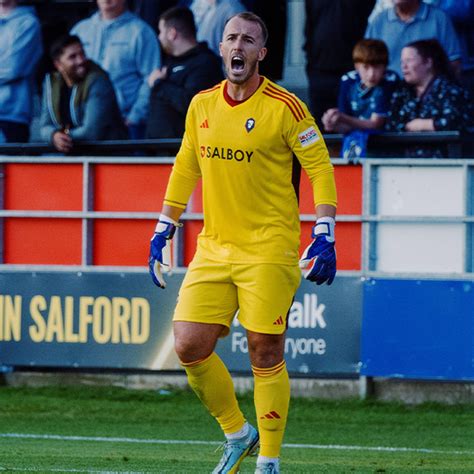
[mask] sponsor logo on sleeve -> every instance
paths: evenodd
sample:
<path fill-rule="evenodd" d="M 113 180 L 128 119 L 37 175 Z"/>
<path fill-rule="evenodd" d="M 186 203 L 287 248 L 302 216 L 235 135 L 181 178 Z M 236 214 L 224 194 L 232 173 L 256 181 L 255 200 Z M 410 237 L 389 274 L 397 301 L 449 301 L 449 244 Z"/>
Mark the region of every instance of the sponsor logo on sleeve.
<path fill-rule="evenodd" d="M 305 147 L 310 145 L 314 143 L 320 139 L 320 138 L 316 130 L 313 126 L 312 126 L 307 129 L 299 134 L 298 138 L 302 147 Z"/>

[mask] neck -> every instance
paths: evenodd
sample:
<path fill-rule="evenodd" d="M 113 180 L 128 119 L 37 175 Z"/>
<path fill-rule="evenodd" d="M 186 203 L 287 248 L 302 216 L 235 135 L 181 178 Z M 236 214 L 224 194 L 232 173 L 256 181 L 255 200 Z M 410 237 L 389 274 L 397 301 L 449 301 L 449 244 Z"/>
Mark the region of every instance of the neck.
<path fill-rule="evenodd" d="M 101 11 L 101 18 L 104 20 L 111 20 L 121 15 L 126 11 L 126 7 L 124 7 L 119 9 L 106 11 Z"/>
<path fill-rule="evenodd" d="M 192 49 L 198 45 L 197 41 L 193 40 L 184 40 L 179 43 L 174 45 L 173 50 L 173 56 L 177 57 L 185 54 Z"/>
<path fill-rule="evenodd" d="M 416 92 L 417 97 L 419 97 L 423 95 L 423 94 L 426 90 L 428 86 L 432 81 L 434 77 L 434 74 L 429 74 L 423 81 L 415 86 Z"/>
<path fill-rule="evenodd" d="M 72 88 L 74 84 L 74 83 L 70 77 L 65 74 L 61 73 L 61 75 L 68 88 Z"/>
<path fill-rule="evenodd" d="M 403 21 L 407 21 L 411 19 L 416 13 L 419 9 L 420 5 L 419 1 L 417 1 L 413 3 L 408 5 L 399 5 L 395 7 L 396 14 L 397 14 L 399 18 Z"/>
<path fill-rule="evenodd" d="M 258 88 L 260 84 L 260 76 L 258 73 L 254 73 L 244 84 L 237 84 L 227 81 L 227 91 L 229 95 L 233 100 L 237 101 L 241 101 L 245 100 L 255 93 Z"/>

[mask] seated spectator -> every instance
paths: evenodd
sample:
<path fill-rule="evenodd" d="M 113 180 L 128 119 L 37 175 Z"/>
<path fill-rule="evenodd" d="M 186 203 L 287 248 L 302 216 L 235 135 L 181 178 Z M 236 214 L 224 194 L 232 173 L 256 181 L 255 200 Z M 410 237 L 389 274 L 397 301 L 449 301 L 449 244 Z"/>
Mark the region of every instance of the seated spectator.
<path fill-rule="evenodd" d="M 19 7 L 16 0 L 1 0 L 0 5 L 0 137 L 0 142 L 27 142 L 29 138 L 29 126 L 32 116 L 34 75 L 37 64 L 42 54 L 42 43 L 39 23 L 31 7 Z"/>
<path fill-rule="evenodd" d="M 354 70 L 342 76 L 339 90 L 338 107 L 327 110 L 322 119 L 326 132 L 347 133 L 355 129 L 368 130 L 375 130 L 383 128 L 394 86 L 398 78 L 394 72 L 386 70 L 388 59 L 388 51 L 385 43 L 379 40 L 363 39 L 357 43 L 353 51 Z"/>
<path fill-rule="evenodd" d="M 87 57 L 99 64 L 109 74 L 115 89 L 119 106 L 124 120 L 128 128 L 130 139 L 139 139 L 144 137 L 148 113 L 149 93 L 147 78 L 153 70 L 161 66 L 159 46 L 155 33 L 146 23 L 128 10 L 126 0 L 97 0 L 99 11 L 89 18 L 82 21 L 73 27 L 70 33 L 79 36 L 84 46 Z"/>
<path fill-rule="evenodd" d="M 71 151 L 75 142 L 90 140 L 124 139 L 128 136 L 125 127 L 122 121 L 112 84 L 106 72 L 93 62 L 86 58 L 80 39 L 76 36 L 67 35 L 60 38 L 52 44 L 50 53 L 56 72 L 47 75 L 44 82 L 42 106 L 40 124 L 40 133 L 43 140 L 53 144 L 58 151 L 66 153 Z"/>
<path fill-rule="evenodd" d="M 409 43 L 424 39 L 436 38 L 446 51 L 450 61 L 456 69 L 460 70 L 461 49 L 459 41 L 450 19 L 447 14 L 438 8 L 424 3 L 420 0 L 393 0 L 393 7 L 384 10 L 377 15 L 368 25 L 365 36 L 367 38 L 379 39 L 385 42 L 389 51 L 389 68 L 401 76 L 400 62 L 399 60 L 402 48 Z"/>
<path fill-rule="evenodd" d="M 201 42 L 205 41 L 213 52 L 218 55 L 220 54 L 219 45 L 222 40 L 222 36 L 225 24 L 229 18 L 238 13 L 245 11 L 245 8 L 239 0 L 193 0 L 190 7 L 194 15 L 197 32 L 197 40 Z"/>
<path fill-rule="evenodd" d="M 472 128 L 473 120 L 473 105 L 468 93 L 457 83 L 448 58 L 443 48 L 436 39 L 417 41 L 409 44 L 402 49 L 401 64 L 404 82 L 397 88 L 393 94 L 386 125 L 386 131 L 414 132 L 433 131 L 468 131 Z M 419 157 L 443 156 L 442 150 L 437 149 L 415 147 L 407 151 L 407 155 Z"/>
<path fill-rule="evenodd" d="M 394 86 L 398 78 L 394 72 L 385 70 L 389 59 L 386 44 L 379 40 L 363 39 L 358 42 L 353 51 L 354 70 L 342 76 L 339 91 L 338 108 L 333 108 L 326 111 L 322 118 L 326 131 L 346 134 L 342 147 L 342 157 L 350 159 L 365 157 L 369 133 L 383 128 Z"/>
<path fill-rule="evenodd" d="M 152 89 L 150 100 L 150 110 L 146 134 L 146 138 L 174 138 L 183 136 L 186 112 L 193 96 L 201 90 L 209 88 L 223 79 L 222 63 L 221 58 L 216 55 L 208 48 L 206 43 L 198 43 L 196 39 L 196 30 L 193 15 L 190 9 L 183 7 L 175 7 L 168 10 L 161 15 L 159 22 L 159 39 L 162 49 L 166 53 L 165 66 L 154 71 L 149 78 L 149 85 Z"/>

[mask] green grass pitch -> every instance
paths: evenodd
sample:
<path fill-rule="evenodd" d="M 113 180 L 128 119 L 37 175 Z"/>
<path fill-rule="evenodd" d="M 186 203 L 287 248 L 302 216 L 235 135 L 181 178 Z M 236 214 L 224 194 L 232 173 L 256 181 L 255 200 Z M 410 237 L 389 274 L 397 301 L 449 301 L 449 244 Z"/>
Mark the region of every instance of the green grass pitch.
<path fill-rule="evenodd" d="M 0 387 L 0 472 L 175 473 L 210 473 L 221 456 L 216 450 L 222 438 L 219 428 L 192 393 L 185 391 L 159 392 L 113 388 L 76 386 L 72 387 L 22 388 Z M 453 473 L 474 473 L 474 405 L 448 406 L 429 404 L 414 407 L 400 404 L 358 400 L 340 401 L 293 399 L 282 454 L 282 473 Z M 241 405 L 250 421 L 254 422 L 252 396 L 240 397 Z M 247 458 L 242 465 L 241 474 L 253 473 L 256 458 Z"/>

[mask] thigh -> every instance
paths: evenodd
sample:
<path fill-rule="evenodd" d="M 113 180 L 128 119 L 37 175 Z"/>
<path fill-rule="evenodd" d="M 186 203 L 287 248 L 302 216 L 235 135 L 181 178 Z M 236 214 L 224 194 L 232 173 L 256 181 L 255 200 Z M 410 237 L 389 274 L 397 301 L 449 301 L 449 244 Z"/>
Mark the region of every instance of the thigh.
<path fill-rule="evenodd" d="M 264 334 L 280 334 L 285 333 L 288 313 L 301 278 L 301 272 L 297 265 L 256 264 L 254 265 L 235 265 L 233 271 L 233 278 L 238 288 L 238 299 L 239 309 L 238 318 L 240 322 L 247 330 Z"/>
<path fill-rule="evenodd" d="M 202 259 L 197 256 L 190 265 L 187 272 L 180 290 L 173 320 L 209 324 L 218 324 L 224 326 L 223 335 L 228 334 L 231 322 L 237 310 L 237 290 L 230 277 L 230 265 Z"/>

